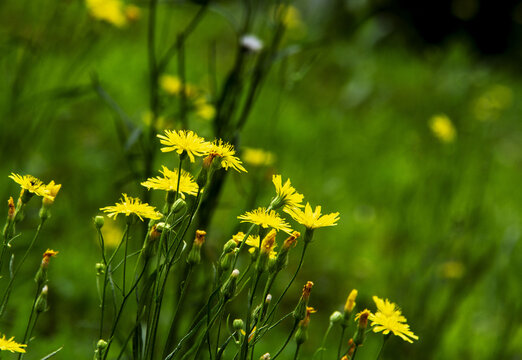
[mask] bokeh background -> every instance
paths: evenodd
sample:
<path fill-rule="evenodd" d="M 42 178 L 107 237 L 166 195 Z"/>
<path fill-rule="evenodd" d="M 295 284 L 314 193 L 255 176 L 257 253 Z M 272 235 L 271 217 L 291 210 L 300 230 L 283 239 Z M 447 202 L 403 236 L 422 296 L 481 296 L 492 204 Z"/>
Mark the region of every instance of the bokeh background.
<path fill-rule="evenodd" d="M 322 205 L 325 212 L 340 211 L 339 226 L 318 231 L 305 265 L 291 291 L 297 296 L 304 281 L 315 282 L 311 303 L 317 309 L 302 358 L 309 358 L 320 342 L 332 311 L 341 309 L 351 288 L 359 289 L 358 308 L 373 307 L 372 294 L 397 302 L 420 340 L 411 345 L 397 338 L 387 344 L 385 359 L 522 359 L 521 218 L 522 132 L 521 117 L 522 4 L 517 1 L 455 0 L 426 2 L 379 0 L 311 0 L 295 2 L 279 53 L 239 137 L 235 139 L 239 148 L 258 148 L 272 153 L 273 162 L 264 167 L 246 163 L 248 175 L 229 174 L 208 229 L 208 258 L 213 256 L 238 228 L 237 215 L 269 200 L 272 194 L 271 173 L 282 173 L 313 204 Z M 14 292 L 9 311 L 0 324 L 0 332 L 21 337 L 32 299 L 32 278 L 45 248 L 61 251 L 51 266 L 50 308 L 35 329 L 34 354 L 44 355 L 63 345 L 59 359 L 90 358 L 97 338 L 98 305 L 94 264 L 100 259 L 92 220 L 101 207 L 115 203 L 123 191 L 135 196 L 143 193 L 135 176 L 140 159 L 121 133 L 147 127 L 150 120 L 147 51 L 147 2 L 133 2 L 135 13 L 119 25 L 92 17 L 85 2 L 76 0 L 0 1 L 0 193 L 2 204 L 20 190 L 7 176 L 12 172 L 27 173 L 63 184 L 39 244 L 28 260 L 22 283 Z M 221 86 L 234 61 L 242 1 L 212 1 L 203 19 L 185 44 L 186 81 L 206 92 L 210 106 L 216 99 L 214 86 Z M 158 4 L 157 50 L 163 53 L 204 3 L 169 1 Z M 161 128 L 179 128 L 176 112 L 178 100 L 162 89 Z M 38 207 L 33 203 L 21 228 L 15 254 L 22 254 L 38 221 Z M 190 112 L 187 125 L 209 139 L 214 137 L 211 115 Z M 359 359 L 374 359 L 381 342 L 373 336 L 358 354 Z M 266 43 L 271 30 L 262 16 L 251 31 Z M 158 154 L 154 167 L 176 164 L 172 155 Z M 284 326 L 263 345 L 276 348 L 286 330 Z M 164 72 L 176 76 L 175 59 Z M 283 305 L 290 310 L 296 301 L 290 295 Z"/>

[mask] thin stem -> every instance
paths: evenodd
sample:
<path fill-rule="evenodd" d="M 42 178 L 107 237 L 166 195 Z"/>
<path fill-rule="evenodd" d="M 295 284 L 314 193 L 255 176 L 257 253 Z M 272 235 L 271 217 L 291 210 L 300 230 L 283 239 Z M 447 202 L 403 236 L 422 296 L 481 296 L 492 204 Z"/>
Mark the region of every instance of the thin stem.
<path fill-rule="evenodd" d="M 22 266 L 35 244 L 39 236 L 40 232 L 45 220 L 41 219 L 35 234 L 29 246 L 15 270 L 7 286 L 0 303 L 0 316 L 2 316 L 8 301 L 9 295 L 15 278 Z"/>
<path fill-rule="evenodd" d="M 339 342 L 338 348 L 337 355 L 336 359 L 340 359 L 342 347 L 344 336 L 345 331 L 346 329 L 346 325 L 342 325 L 342 329 Z"/>
<path fill-rule="evenodd" d="M 267 323 L 272 316 L 278 305 L 288 290 L 294 281 L 301 268 L 303 263 L 306 250 L 310 242 L 308 241 L 309 242 L 305 242 L 303 248 L 298 266 L 292 278 L 281 295 L 279 297 L 266 319 L 263 325 Z"/>
<path fill-rule="evenodd" d="M 300 351 L 301 344 L 298 343 L 296 349 L 294 356 L 294 360 L 297 360 L 298 359 L 299 349 Z"/>
<path fill-rule="evenodd" d="M 242 344 L 241 351 L 239 359 L 242 360 L 246 360 L 248 351 L 248 340 L 250 336 L 251 331 L 250 326 L 251 324 L 252 306 L 257 286 L 262 273 L 261 271 L 256 271 L 256 278 L 252 286 L 248 306 L 246 318 L 246 333 Z"/>
<path fill-rule="evenodd" d="M 317 354 L 321 353 L 320 360 L 324 359 L 323 358 L 324 352 L 326 349 L 325 345 L 329 334 L 333 326 L 333 324 L 334 323 L 330 322 L 328 327 L 322 340 L 321 345 L 316 351 L 313 356 L 314 358 Z"/>
<path fill-rule="evenodd" d="M 382 356 L 385 344 L 389 338 L 390 336 L 390 334 L 383 336 L 383 341 L 379 352 L 376 360 L 379 360 L 381 357 Z"/>
<path fill-rule="evenodd" d="M 360 347 L 356 346 L 352 355 L 350 358 L 350 360 L 354 360 L 356 356 L 358 348 Z"/>
<path fill-rule="evenodd" d="M 296 329 L 299 322 L 300 321 L 296 319 L 294 322 L 294 324 L 291 331 L 284 344 L 283 345 L 274 356 L 273 358 L 272 356 L 272 360 L 274 360 L 278 357 L 288 344 L 292 337 Z"/>
<path fill-rule="evenodd" d="M 38 297 L 40 293 L 40 290 L 37 285 L 37 287 L 33 301 L 30 314 L 27 325 L 25 330 L 24 335 L 22 342 L 22 344 L 26 344 L 26 342 L 28 339 L 28 335 L 31 330 L 31 324 L 35 311 L 35 307 Z M 24 353 L 20 353 L 18 357 L 18 360 L 22 359 Z"/>
<path fill-rule="evenodd" d="M 128 222 L 126 226 L 125 237 L 125 249 L 124 254 L 123 273 L 123 277 L 122 290 L 123 296 L 125 296 L 126 276 L 127 261 L 128 247 L 129 239 L 130 225 Z"/>

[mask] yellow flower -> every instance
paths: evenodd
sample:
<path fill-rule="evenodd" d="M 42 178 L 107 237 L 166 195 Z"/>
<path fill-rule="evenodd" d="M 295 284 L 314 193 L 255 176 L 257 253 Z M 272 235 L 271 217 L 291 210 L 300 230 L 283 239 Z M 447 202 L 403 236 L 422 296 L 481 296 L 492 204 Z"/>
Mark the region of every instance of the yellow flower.
<path fill-rule="evenodd" d="M 178 95 L 181 91 L 182 85 L 181 81 L 178 77 L 170 75 L 165 74 L 160 77 L 159 82 L 160 86 L 163 90 L 169 94 L 174 95 Z"/>
<path fill-rule="evenodd" d="M 162 152 L 176 151 L 180 155 L 185 151 L 189 157 L 191 162 L 195 161 L 195 156 L 203 156 L 208 152 L 209 144 L 204 138 L 200 137 L 192 131 L 181 130 L 177 131 L 165 130 L 165 135 L 157 134 L 161 144 L 166 145 L 166 147 L 160 148 Z"/>
<path fill-rule="evenodd" d="M 164 177 L 160 177 L 150 178 L 146 181 L 141 183 L 142 186 L 146 187 L 150 190 L 151 188 L 156 190 L 171 191 L 176 191 L 178 183 L 178 170 L 171 171 L 166 166 L 162 166 L 163 170 L 160 170 Z M 183 170 L 182 169 L 181 176 L 179 186 L 179 193 L 182 198 L 185 198 L 185 193 L 189 195 L 197 195 L 198 187 L 191 174 Z"/>
<path fill-rule="evenodd" d="M 9 338 L 11 339 L 6 339 L 5 335 L 3 335 L 0 339 L 0 350 L 2 351 L 6 351 L 24 353 L 27 351 L 24 348 L 28 345 L 22 344 L 20 344 L 14 341 L 14 337 Z"/>
<path fill-rule="evenodd" d="M 116 248 L 122 239 L 123 237 L 123 233 L 122 229 L 113 222 L 106 222 L 103 228 L 103 232 L 104 246 L 108 248 Z"/>
<path fill-rule="evenodd" d="M 373 332 L 380 332 L 382 331 L 385 336 L 391 332 L 395 335 L 400 337 L 404 340 L 411 343 L 414 342 L 410 339 L 418 340 L 419 338 L 410 330 L 409 326 L 406 322 L 406 318 L 402 315 L 400 310 L 395 303 L 391 302 L 387 299 L 383 300 L 373 295 L 373 299 L 377 307 L 377 313 L 369 315 L 369 320 L 372 320 Z"/>
<path fill-rule="evenodd" d="M 219 157 L 221 161 L 221 166 L 227 170 L 231 167 L 239 172 L 247 172 L 243 166 L 241 160 L 235 156 L 235 151 L 234 146 L 220 139 L 212 142 L 209 147 L 208 152 L 208 156 L 212 159 L 215 157 Z"/>
<path fill-rule="evenodd" d="M 447 115 L 439 114 L 440 115 L 435 115 L 430 118 L 429 125 L 431 130 L 436 137 L 443 142 L 450 143 L 454 141 L 456 136 L 456 130 L 453 124 Z"/>
<path fill-rule="evenodd" d="M 275 160 L 275 155 L 270 152 L 262 150 L 264 149 L 248 148 L 242 148 L 242 157 L 245 163 L 249 164 L 253 166 L 270 166 L 274 164 Z"/>
<path fill-rule="evenodd" d="M 143 222 L 143 218 L 147 218 L 155 220 L 162 218 L 162 214 L 156 211 L 154 207 L 142 202 L 139 198 L 128 197 L 127 194 L 123 194 L 123 198 L 121 199 L 121 203 L 116 203 L 115 206 L 109 206 L 101 208 L 100 210 L 108 213 L 109 218 L 113 217 L 116 218 L 118 214 L 124 214 L 127 216 L 134 214 L 140 218 Z"/>
<path fill-rule="evenodd" d="M 196 112 L 198 116 L 205 120 L 211 120 L 214 118 L 216 111 L 214 107 L 210 104 L 205 102 L 206 103 L 203 103 L 197 104 L 196 108 Z"/>
<path fill-rule="evenodd" d="M 44 197 L 43 202 L 45 206 L 49 206 L 53 203 L 55 198 L 60 190 L 62 185 L 61 184 L 57 184 L 56 185 L 54 181 L 52 181 L 48 184 L 43 186 L 43 192 L 47 194 L 49 196 Z"/>
<path fill-rule="evenodd" d="M 280 18 L 282 23 L 289 29 L 295 29 L 301 27 L 302 23 L 300 13 L 298 9 L 294 6 L 290 5 L 280 5 L 276 10 L 276 18 Z"/>
<path fill-rule="evenodd" d="M 240 222 L 249 222 L 263 227 L 264 228 L 272 228 L 276 230 L 281 230 L 287 233 L 291 234 L 292 230 L 287 222 L 283 219 L 273 210 L 268 211 L 263 207 L 259 208 L 245 213 L 245 214 L 238 216 L 238 219 L 243 220 Z"/>
<path fill-rule="evenodd" d="M 291 186 L 290 178 L 287 180 L 283 186 L 282 181 L 281 175 L 273 175 L 272 180 L 276 190 L 277 195 L 272 202 L 272 207 L 276 209 L 282 206 L 284 210 L 294 210 L 304 206 L 300 203 L 302 203 L 304 196 L 297 192 L 295 188 Z"/>
<path fill-rule="evenodd" d="M 312 207 L 307 202 L 304 212 L 300 209 L 296 209 L 285 211 L 291 215 L 294 220 L 303 225 L 308 229 L 314 229 L 322 227 L 331 226 L 336 226 L 339 219 L 339 214 L 338 212 L 322 215 L 321 212 L 321 206 L 316 206 L 315 211 L 312 211 Z"/>
<path fill-rule="evenodd" d="M 261 246 L 264 252 L 269 254 L 269 259 L 275 259 L 277 256 L 277 252 L 274 250 L 276 246 L 275 239 L 275 230 L 272 229 L 269 234 L 263 240 Z M 249 235 L 245 243 L 250 246 L 249 251 L 250 253 L 254 253 L 259 247 L 259 235 Z"/>
<path fill-rule="evenodd" d="M 47 191 L 46 187 L 41 180 L 31 175 L 26 175 L 22 176 L 14 173 L 11 173 L 9 177 L 21 186 L 21 188 L 39 196 L 41 196 L 50 200 L 54 200 L 54 197 Z"/>
<path fill-rule="evenodd" d="M 89 11 L 90 15 L 97 19 L 102 20 L 108 22 L 117 27 L 123 27 L 127 24 L 127 20 L 124 11 L 124 7 L 122 1 L 118 0 L 86 0 L 86 4 Z"/>

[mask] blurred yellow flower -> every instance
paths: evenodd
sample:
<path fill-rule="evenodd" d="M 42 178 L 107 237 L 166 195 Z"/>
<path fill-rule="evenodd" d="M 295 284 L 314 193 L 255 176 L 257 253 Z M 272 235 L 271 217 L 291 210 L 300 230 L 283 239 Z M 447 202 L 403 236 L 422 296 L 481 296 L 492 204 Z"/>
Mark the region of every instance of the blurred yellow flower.
<path fill-rule="evenodd" d="M 385 336 L 391 332 L 395 335 L 400 337 L 404 340 L 411 343 L 414 342 L 410 339 L 418 340 L 419 338 L 410 330 L 409 326 L 406 322 L 406 318 L 402 315 L 400 310 L 395 303 L 391 302 L 387 299 L 383 300 L 373 295 L 373 299 L 377 307 L 377 313 L 368 315 L 369 320 L 372 321 L 373 331 L 377 333 L 382 331 Z"/>
<path fill-rule="evenodd" d="M 275 14 L 276 19 L 281 19 L 281 21 L 285 26 L 286 28 L 290 29 L 294 29 L 298 28 L 302 26 L 302 22 L 300 12 L 295 6 L 291 5 L 284 5 L 282 4 L 277 7 Z"/>
<path fill-rule="evenodd" d="M 23 191 L 27 190 L 29 192 L 48 199 L 52 201 L 54 198 L 46 187 L 41 180 L 31 175 L 26 175 L 22 176 L 18 174 L 12 173 L 9 177 L 18 184 L 19 184 Z"/>
<path fill-rule="evenodd" d="M 123 2 L 119 0 L 86 0 L 86 4 L 90 15 L 97 19 L 105 21 L 117 27 L 124 27 L 127 23 L 127 19 L 125 15 Z"/>
<path fill-rule="evenodd" d="M 156 211 L 154 207 L 142 202 L 139 198 L 128 197 L 127 194 L 123 194 L 123 198 L 121 199 L 121 203 L 117 203 L 113 206 L 108 206 L 99 209 L 107 213 L 109 218 L 114 217 L 115 220 L 118 214 L 123 214 L 127 216 L 134 214 L 140 218 L 143 222 L 143 218 L 147 218 L 157 220 L 161 218 L 162 214 Z"/>
<path fill-rule="evenodd" d="M 240 222 L 247 222 L 255 224 L 263 227 L 264 228 L 272 228 L 276 230 L 281 230 L 287 233 L 291 234 L 292 230 L 287 222 L 278 215 L 276 211 L 272 210 L 271 209 L 268 213 L 265 207 L 260 207 L 260 208 L 247 212 L 244 214 L 237 217 L 242 221 Z"/>
<path fill-rule="evenodd" d="M 180 94 L 182 85 L 181 81 L 178 77 L 170 75 L 165 74 L 160 77 L 159 82 L 160 86 L 163 90 L 169 94 L 174 95 Z"/>
<path fill-rule="evenodd" d="M 142 186 L 146 187 L 150 190 L 151 188 L 156 190 L 171 191 L 175 191 L 177 190 L 179 174 L 178 176 L 178 170 L 173 171 L 162 165 L 162 170 L 159 172 L 163 174 L 163 177 L 150 178 L 146 181 L 141 183 Z M 181 174 L 179 181 L 179 193 L 182 198 L 185 198 L 185 194 L 193 195 L 197 195 L 198 190 L 198 186 L 191 174 L 187 172 L 182 169 Z"/>
<path fill-rule="evenodd" d="M 266 151 L 262 149 L 242 147 L 242 157 L 245 163 L 254 166 L 270 166 L 274 164 L 275 160 L 275 156 L 273 153 Z"/>
<path fill-rule="evenodd" d="M 197 104 L 196 107 L 196 114 L 200 117 L 205 120 L 212 120 L 214 117 L 216 113 L 214 106 L 210 104 L 205 102 L 206 103 Z"/>
<path fill-rule="evenodd" d="M 195 162 L 195 156 L 202 156 L 209 152 L 208 151 L 210 145 L 204 138 L 200 137 L 192 131 L 179 130 L 177 131 L 165 130 L 165 135 L 158 134 L 157 137 L 160 138 L 160 143 L 167 146 L 160 149 L 164 152 L 176 151 L 180 156 L 184 151 L 189 157 L 191 162 Z"/>
<path fill-rule="evenodd" d="M 219 157 L 221 166 L 227 170 L 231 167 L 239 172 L 247 172 L 243 166 L 241 160 L 235 156 L 235 151 L 234 146 L 220 139 L 212 142 L 208 148 L 208 155 L 210 158 Z"/>
<path fill-rule="evenodd" d="M 448 262 L 443 263 L 440 268 L 442 277 L 449 279 L 457 279 L 462 277 L 465 271 L 465 267 L 461 262 L 455 261 L 446 261 Z"/>
<path fill-rule="evenodd" d="M 119 226 L 114 222 L 106 222 L 103 228 L 103 232 L 104 246 L 108 248 L 116 248 L 122 240 L 123 236 L 123 232 L 120 226 Z"/>
<path fill-rule="evenodd" d="M 291 186 L 290 178 L 287 180 L 283 186 L 282 181 L 281 175 L 273 175 L 272 180 L 276 190 L 277 195 L 272 202 L 272 208 L 276 209 L 282 206 L 285 211 L 289 210 L 293 210 L 304 206 L 300 203 L 302 203 L 304 196 L 297 192 L 295 188 Z"/>
<path fill-rule="evenodd" d="M 435 115 L 430 118 L 429 123 L 430 128 L 434 135 L 440 140 L 444 142 L 449 143 L 454 141 L 456 137 L 456 130 L 453 124 L 447 115 L 443 114 L 438 114 L 440 115 Z"/>
<path fill-rule="evenodd" d="M 308 229 L 314 229 L 322 227 L 333 226 L 337 225 L 337 221 L 339 220 L 339 212 L 332 213 L 323 215 L 321 213 L 321 206 L 316 206 L 315 211 L 313 211 L 311 205 L 307 203 L 303 212 L 301 209 L 296 208 L 296 209 L 285 210 L 294 220 L 303 225 Z"/>
<path fill-rule="evenodd" d="M 513 99 L 513 92 L 509 87 L 498 84 L 493 86 L 478 98 L 475 101 L 473 105 L 473 112 L 476 118 L 482 121 L 497 120 L 503 110 L 511 106 Z"/>
<path fill-rule="evenodd" d="M 13 353 L 16 352 L 21 353 L 25 353 L 26 351 L 24 348 L 28 345 L 22 344 L 20 344 L 14 341 L 14 337 L 9 338 L 11 339 L 6 339 L 5 334 L 0 338 L 0 351 L 9 351 Z"/>

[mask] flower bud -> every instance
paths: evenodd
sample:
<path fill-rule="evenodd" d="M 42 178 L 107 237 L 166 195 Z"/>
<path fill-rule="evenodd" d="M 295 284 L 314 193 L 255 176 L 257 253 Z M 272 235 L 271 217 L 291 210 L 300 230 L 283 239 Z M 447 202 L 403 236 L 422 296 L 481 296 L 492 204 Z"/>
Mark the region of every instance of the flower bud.
<path fill-rule="evenodd" d="M 206 232 L 202 230 L 196 230 L 196 236 L 191 249 L 188 255 L 187 259 L 187 263 L 191 265 L 199 264 L 201 260 L 201 248 L 204 242 L 205 242 L 205 238 Z"/>
<path fill-rule="evenodd" d="M 334 324 L 340 323 L 343 319 L 343 315 L 339 311 L 335 311 L 335 312 L 331 314 L 330 318 L 330 322 Z"/>
<path fill-rule="evenodd" d="M 228 253 L 232 251 L 237 247 L 237 243 L 232 239 L 228 241 L 227 240 L 227 244 L 226 242 L 223 248 L 223 252 L 225 253 Z"/>
<path fill-rule="evenodd" d="M 50 213 L 47 207 L 43 207 L 43 205 L 40 209 L 39 214 L 39 216 L 42 222 L 47 220 L 50 216 Z"/>
<path fill-rule="evenodd" d="M 222 271 L 224 271 L 229 270 L 233 263 L 234 259 L 233 251 L 229 253 L 226 253 L 222 256 L 220 260 L 219 265 Z"/>
<path fill-rule="evenodd" d="M 41 313 L 47 311 L 47 303 L 48 287 L 46 284 L 42 289 L 40 294 L 37 299 L 35 306 L 35 311 L 36 309 L 37 313 Z"/>
<path fill-rule="evenodd" d="M 108 344 L 105 340 L 101 339 L 97 342 L 96 348 L 97 346 L 97 349 L 101 350 L 105 350 L 108 346 Z"/>
<path fill-rule="evenodd" d="M 8 201 L 8 221 L 10 222 L 14 220 L 15 212 L 16 210 L 13 198 L 11 196 Z"/>
<path fill-rule="evenodd" d="M 175 214 L 180 212 L 186 208 L 186 203 L 184 199 L 180 198 L 174 202 L 172 211 L 175 213 Z"/>
<path fill-rule="evenodd" d="M 348 350 L 346 356 L 348 356 L 349 359 L 351 359 L 354 353 L 357 346 L 355 343 L 353 339 L 349 339 L 348 344 Z"/>
<path fill-rule="evenodd" d="M 238 269 L 234 269 L 229 277 L 223 285 L 220 291 L 225 300 L 225 302 L 229 300 L 234 296 L 237 284 L 237 279 L 239 275 L 239 271 Z"/>
<path fill-rule="evenodd" d="M 260 251 L 256 266 L 256 270 L 259 272 L 262 272 L 266 270 L 268 263 L 269 257 L 275 246 L 276 231 L 273 228 L 263 239 L 261 244 Z"/>
<path fill-rule="evenodd" d="M 367 308 L 356 315 L 356 320 L 358 320 L 358 326 L 356 332 L 354 336 L 354 341 L 355 345 L 359 346 L 362 345 L 365 340 L 366 336 L 366 330 L 368 322 L 368 318 L 371 313 Z"/>
<path fill-rule="evenodd" d="M 266 353 L 260 357 L 260 360 L 270 360 L 271 358 L 271 357 L 270 353 Z"/>
<path fill-rule="evenodd" d="M 233 322 L 233 326 L 234 330 L 238 332 L 243 329 L 244 325 L 244 323 L 242 319 L 235 319 Z"/>
<path fill-rule="evenodd" d="M 299 345 L 305 342 L 308 338 L 308 328 L 310 320 L 310 316 L 311 314 L 316 312 L 316 310 L 312 307 L 307 307 L 306 309 L 306 313 L 304 319 L 299 322 L 297 331 L 296 332 L 295 339 L 296 341 Z"/>
<path fill-rule="evenodd" d="M 94 218 L 94 221 L 96 228 L 101 229 L 104 225 L 104 217 L 99 215 Z"/>
<path fill-rule="evenodd" d="M 343 317 L 346 323 L 347 321 L 348 323 L 351 314 L 356 304 L 355 302 L 358 292 L 355 288 L 350 293 L 346 301 L 344 308 Z"/>
<path fill-rule="evenodd" d="M 105 274 L 106 266 L 102 263 L 96 263 L 95 267 L 97 276 L 101 276 L 101 275 Z"/>
<path fill-rule="evenodd" d="M 293 312 L 293 317 L 297 320 L 302 320 L 305 318 L 309 301 L 310 293 L 313 286 L 313 282 L 309 281 L 308 281 L 303 288 L 302 296 L 301 297 L 296 307 Z"/>

